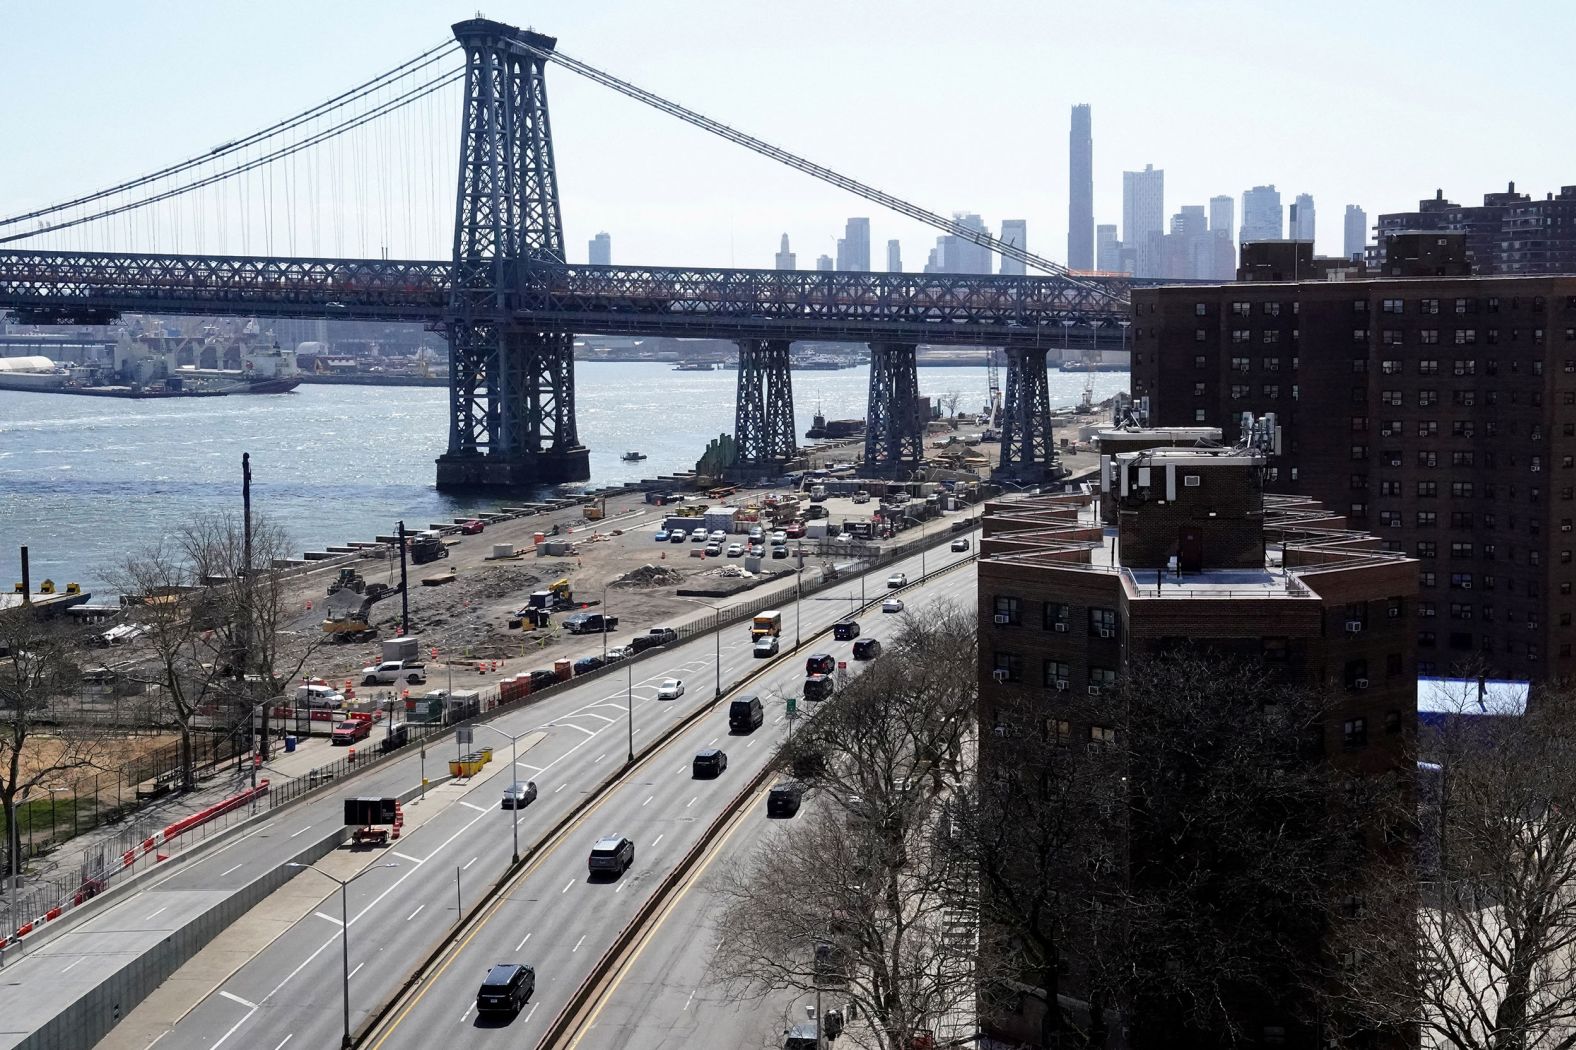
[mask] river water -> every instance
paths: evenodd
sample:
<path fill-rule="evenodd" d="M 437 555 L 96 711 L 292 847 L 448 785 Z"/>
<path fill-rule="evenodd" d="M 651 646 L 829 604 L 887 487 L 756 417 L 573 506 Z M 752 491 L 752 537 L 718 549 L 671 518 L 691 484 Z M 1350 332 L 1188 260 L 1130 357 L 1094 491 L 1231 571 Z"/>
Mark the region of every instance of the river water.
<path fill-rule="evenodd" d="M 500 505 L 499 498 L 443 496 L 434 487 L 434 460 L 446 447 L 446 391 L 441 388 L 304 385 L 288 395 L 136 401 L 0 390 L 0 588 L 20 580 L 18 546 L 29 545 L 34 585 L 46 577 L 103 592 L 107 575 L 128 551 L 149 544 L 199 512 L 240 508 L 240 456 L 251 453 L 254 508 L 279 520 L 302 551 L 388 532 L 400 517 L 413 527 Z M 736 372 L 679 372 L 657 363 L 582 363 L 576 370 L 579 436 L 591 450 L 592 487 L 693 468 L 707 441 L 733 428 Z M 864 417 L 868 372 L 862 367 L 833 371 L 798 371 L 793 374 L 798 434 L 803 435 L 818 407 L 830 418 Z M 984 367 L 921 367 L 918 382 L 924 396 L 960 392 L 959 411 L 979 411 L 988 393 Z M 1050 373 L 1051 405 L 1072 405 L 1082 392 L 1083 374 Z M 1096 401 L 1128 387 L 1128 373 L 1096 373 Z M 647 453 L 646 461 L 626 464 L 619 458 L 626 449 Z"/>

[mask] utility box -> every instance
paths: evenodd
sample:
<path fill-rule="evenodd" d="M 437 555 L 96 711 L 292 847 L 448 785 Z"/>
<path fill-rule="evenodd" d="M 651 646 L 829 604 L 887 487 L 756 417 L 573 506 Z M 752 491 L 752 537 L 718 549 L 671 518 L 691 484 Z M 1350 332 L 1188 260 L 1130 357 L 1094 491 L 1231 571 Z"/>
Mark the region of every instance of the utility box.
<path fill-rule="evenodd" d="M 419 640 L 415 637 L 399 637 L 382 640 L 382 660 L 387 662 L 419 659 Z"/>

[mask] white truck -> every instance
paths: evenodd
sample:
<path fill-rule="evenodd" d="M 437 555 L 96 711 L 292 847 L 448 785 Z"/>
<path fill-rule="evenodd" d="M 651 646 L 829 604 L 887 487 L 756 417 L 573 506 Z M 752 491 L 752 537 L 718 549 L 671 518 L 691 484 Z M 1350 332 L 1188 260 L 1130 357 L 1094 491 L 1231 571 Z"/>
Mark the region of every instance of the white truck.
<path fill-rule="evenodd" d="M 391 685 L 403 682 L 413 685 L 425 683 L 426 679 L 424 664 L 413 660 L 386 660 L 377 665 L 364 668 L 362 672 L 362 686 L 383 685 Z"/>

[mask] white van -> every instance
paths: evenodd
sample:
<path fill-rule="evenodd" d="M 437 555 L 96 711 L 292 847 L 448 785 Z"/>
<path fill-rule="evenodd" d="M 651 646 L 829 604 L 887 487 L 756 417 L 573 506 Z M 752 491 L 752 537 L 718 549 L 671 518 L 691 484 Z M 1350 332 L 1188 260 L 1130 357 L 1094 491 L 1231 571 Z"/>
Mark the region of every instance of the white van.
<path fill-rule="evenodd" d="M 295 705 L 313 708 L 339 708 L 344 702 L 344 695 L 325 684 L 308 684 L 297 687 L 295 694 Z"/>

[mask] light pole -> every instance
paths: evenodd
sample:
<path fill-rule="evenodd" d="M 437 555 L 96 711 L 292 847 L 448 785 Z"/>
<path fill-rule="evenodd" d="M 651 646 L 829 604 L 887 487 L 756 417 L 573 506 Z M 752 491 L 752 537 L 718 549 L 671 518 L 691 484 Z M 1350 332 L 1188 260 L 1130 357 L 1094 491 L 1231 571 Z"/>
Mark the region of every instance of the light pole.
<path fill-rule="evenodd" d="M 520 799 L 513 789 L 518 777 L 517 750 L 518 736 L 507 733 L 491 724 L 478 722 L 478 727 L 494 732 L 509 739 L 511 743 L 511 771 L 510 790 L 512 798 L 511 806 L 513 837 L 513 852 L 512 863 L 519 864 L 518 838 L 518 814 Z"/>
<path fill-rule="evenodd" d="M 925 526 L 924 522 L 910 515 L 904 514 L 904 519 L 914 523 L 920 527 L 921 579 L 926 576 L 925 561 L 924 530 Z"/>
<path fill-rule="evenodd" d="M 634 760 L 633 747 L 633 723 L 632 660 L 626 657 L 627 687 L 626 699 L 628 719 L 628 747 L 627 764 L 632 765 Z"/>
<path fill-rule="evenodd" d="M 720 637 L 722 621 L 721 607 L 717 605 L 714 609 L 714 630 L 716 646 L 716 667 L 715 694 L 714 699 L 720 700 L 722 696 L 720 656 Z"/>
<path fill-rule="evenodd" d="M 374 864 L 347 879 L 341 879 L 313 865 L 287 861 L 287 867 L 311 870 L 339 884 L 341 889 L 342 924 L 343 998 L 343 1022 L 342 1047 L 347 1048 L 352 1046 L 350 1030 L 349 999 L 349 985 L 350 971 L 348 959 L 348 885 L 369 872 L 381 868 L 397 868 L 398 864 L 392 863 Z"/>
<path fill-rule="evenodd" d="M 608 586 L 604 586 L 602 590 L 601 606 L 602 610 L 602 658 L 604 666 L 607 661 L 607 636 L 609 629 L 607 614 L 608 608 L 607 602 Z"/>

